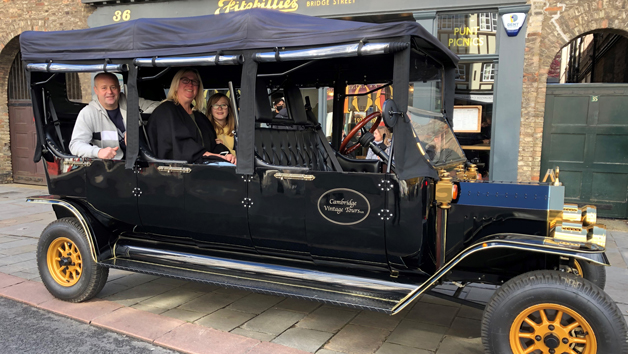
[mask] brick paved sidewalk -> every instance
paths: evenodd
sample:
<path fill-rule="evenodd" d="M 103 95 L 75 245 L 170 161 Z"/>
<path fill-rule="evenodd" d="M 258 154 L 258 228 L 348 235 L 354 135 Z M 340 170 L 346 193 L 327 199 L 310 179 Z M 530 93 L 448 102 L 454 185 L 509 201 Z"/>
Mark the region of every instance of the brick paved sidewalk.
<path fill-rule="evenodd" d="M 327 305 L 318 303 L 266 295 L 161 277 L 111 270 L 107 284 L 96 300 L 85 304 L 68 304 L 52 298 L 40 283 L 35 260 L 35 248 L 40 233 L 47 224 L 55 219 L 50 206 L 24 203 L 25 196 L 47 193 L 44 189 L 36 189 L 14 185 L 1 185 L 0 190 L 0 272 L 22 279 L 0 275 L 0 294 L 24 294 L 22 287 L 30 289 L 29 293 L 43 292 L 31 304 L 76 318 L 100 326 L 118 331 L 178 350 L 189 352 L 236 353 L 302 353 L 333 354 L 337 353 L 358 354 L 374 353 L 379 354 L 436 354 L 483 353 L 480 337 L 481 311 L 473 308 L 430 296 L 424 296 L 413 306 L 394 316 Z M 625 316 L 628 316 L 628 289 L 626 260 L 628 256 L 628 232 L 610 231 L 608 241 L 608 255 L 613 266 L 606 269 L 608 276 L 606 291 L 617 301 Z M 474 285 L 466 287 L 461 296 L 473 301 L 486 302 L 495 289 L 491 286 Z M 625 221 L 615 221 L 620 228 L 625 226 Z M 451 287 L 444 286 L 441 290 L 452 291 Z M 10 292 L 10 286 L 20 286 Z"/>

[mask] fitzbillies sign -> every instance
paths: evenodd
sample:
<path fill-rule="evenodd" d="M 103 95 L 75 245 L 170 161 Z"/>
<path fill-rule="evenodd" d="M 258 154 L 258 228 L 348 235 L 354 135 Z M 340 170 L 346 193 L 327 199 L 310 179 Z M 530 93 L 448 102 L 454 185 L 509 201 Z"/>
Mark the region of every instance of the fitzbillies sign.
<path fill-rule="evenodd" d="M 236 12 L 256 8 L 260 8 L 286 12 L 304 14 L 312 16 L 336 16 L 346 14 L 352 15 L 378 13 L 392 11 L 397 8 L 406 9 L 413 4 L 412 0 L 400 0 L 392 5 L 387 2 L 373 0 L 369 1 L 347 0 L 204 0 L 154 1 L 148 0 L 116 3 L 111 1 L 95 0 L 82 0 L 82 2 L 97 4 L 97 8 L 88 19 L 88 27 L 97 27 L 142 18 L 161 18 L 188 17 Z"/>

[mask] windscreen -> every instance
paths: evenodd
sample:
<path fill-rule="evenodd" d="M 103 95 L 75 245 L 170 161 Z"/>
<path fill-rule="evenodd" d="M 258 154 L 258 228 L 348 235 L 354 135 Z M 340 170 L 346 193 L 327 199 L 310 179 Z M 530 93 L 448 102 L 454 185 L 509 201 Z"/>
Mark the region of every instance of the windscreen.
<path fill-rule="evenodd" d="M 465 162 L 466 158 L 455 137 L 450 127 L 440 114 L 412 107 L 408 107 L 408 115 L 412 123 L 413 133 L 417 140 L 417 147 L 434 167 L 445 167 L 454 165 Z"/>

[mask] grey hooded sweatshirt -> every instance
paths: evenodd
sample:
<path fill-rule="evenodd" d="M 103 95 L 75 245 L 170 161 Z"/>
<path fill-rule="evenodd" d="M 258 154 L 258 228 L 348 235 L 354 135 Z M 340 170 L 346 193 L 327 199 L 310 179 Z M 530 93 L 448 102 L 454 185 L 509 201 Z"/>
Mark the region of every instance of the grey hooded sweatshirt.
<path fill-rule="evenodd" d="M 105 109 L 95 97 L 91 102 L 80 111 L 75 124 L 69 146 L 70 152 L 75 156 L 91 158 L 98 158 L 98 152 L 101 148 L 110 147 L 119 147 L 118 134 L 116 126 L 110 119 Z M 151 113 L 161 103 L 158 101 L 152 101 L 139 98 L 139 108 L 145 113 Z M 119 103 L 120 110 L 125 127 L 127 126 L 127 102 L 124 94 L 120 92 Z M 123 156 L 122 149 L 118 149 L 114 158 L 119 161 Z M 93 140 L 94 133 L 100 133 L 101 140 Z"/>

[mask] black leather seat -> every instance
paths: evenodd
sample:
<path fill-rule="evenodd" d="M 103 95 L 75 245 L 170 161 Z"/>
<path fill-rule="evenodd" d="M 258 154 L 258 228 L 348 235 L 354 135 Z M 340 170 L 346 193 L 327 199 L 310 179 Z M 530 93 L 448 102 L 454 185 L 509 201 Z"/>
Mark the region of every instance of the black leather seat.
<path fill-rule="evenodd" d="M 297 167 L 320 171 L 333 171 L 334 169 L 330 157 L 321 143 L 315 127 L 301 126 L 281 126 L 283 127 L 261 128 L 256 128 L 255 133 L 255 152 L 257 157 L 263 162 L 270 165 L 290 167 Z"/>
<path fill-rule="evenodd" d="M 171 163 L 186 164 L 188 161 L 168 160 L 160 159 L 155 156 L 150 147 L 147 141 L 147 135 L 144 126 L 141 126 L 139 134 L 139 151 L 140 155 L 145 161 L 153 163 L 166 163 L 173 164 Z"/>
<path fill-rule="evenodd" d="M 382 160 L 373 159 L 375 160 L 369 159 L 370 160 L 362 159 L 354 159 L 346 157 L 339 153 L 336 153 L 336 156 L 344 172 L 356 172 L 377 173 L 381 172 L 382 166 Z"/>
<path fill-rule="evenodd" d="M 55 155 L 62 158 L 76 158 L 77 156 L 72 155 L 69 149 L 69 145 L 71 138 L 73 127 L 69 126 L 65 124 L 60 124 L 60 129 L 63 140 L 63 145 L 58 136 L 58 134 L 53 123 L 51 122 L 44 126 L 45 134 L 46 144 L 49 150 Z"/>

